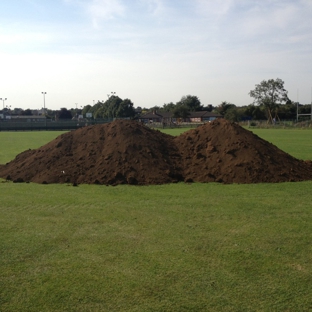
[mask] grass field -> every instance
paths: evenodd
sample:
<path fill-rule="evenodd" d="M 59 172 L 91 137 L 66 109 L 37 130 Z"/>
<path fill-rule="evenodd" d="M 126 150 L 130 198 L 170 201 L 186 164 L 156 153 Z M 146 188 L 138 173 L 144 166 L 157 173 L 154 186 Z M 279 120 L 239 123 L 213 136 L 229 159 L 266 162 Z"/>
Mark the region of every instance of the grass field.
<path fill-rule="evenodd" d="M 3 164 L 11 160 L 19 153 L 24 151 L 28 149 L 34 149 L 39 147 L 47 143 L 58 136 L 65 132 L 57 131 L 30 131 L 28 132 L 0 132 L 0 140 L 1 144 L 0 155 L 0 164 Z"/>
<path fill-rule="evenodd" d="M 288 153 L 297 158 L 307 160 L 312 160 L 312 132 L 309 128 L 307 129 L 297 129 L 293 130 L 291 129 L 254 129 L 253 132 L 259 136 L 270 142 L 274 144 L 282 150 Z"/>
<path fill-rule="evenodd" d="M 0 183 L 0 311 L 308 311 L 312 310 L 312 227 L 311 194 L 312 181 L 295 183 L 238 185 L 204 184 L 175 184 L 143 187 L 127 186 L 108 187 L 95 185 L 49 185 Z M 301 159 L 312 159 L 311 132 L 302 130 L 275 130 L 261 129 L 254 132 L 286 151 Z M 0 163 L 5 163 L 27 148 L 36 148 L 60 134 L 55 132 L 35 132 L 15 133 L 1 132 L 0 141 L 6 149 L 1 148 Z"/>
<path fill-rule="evenodd" d="M 284 151 L 285 151 L 295 157 L 301 159 L 308 160 L 308 159 L 312 160 L 312 132 L 310 128 L 296 129 L 282 129 L 247 129 L 258 135 L 260 137 L 274 144 Z M 173 129 L 167 129 L 161 130 L 168 134 L 174 135 L 178 135 L 186 129 L 177 128 Z"/>

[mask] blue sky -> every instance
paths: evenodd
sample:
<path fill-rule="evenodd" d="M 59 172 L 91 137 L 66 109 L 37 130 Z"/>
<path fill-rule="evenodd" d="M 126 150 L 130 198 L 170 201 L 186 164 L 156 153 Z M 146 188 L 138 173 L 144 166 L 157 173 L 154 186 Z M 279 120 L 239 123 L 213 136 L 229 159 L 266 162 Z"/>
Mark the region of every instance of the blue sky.
<path fill-rule="evenodd" d="M 311 104 L 312 80 L 312 0 L 118 0 L 2 0 L 0 4 L 0 97 L 9 99 L 4 103 L 12 108 L 41 108 L 43 104 L 42 91 L 46 92 L 46 107 L 53 109 L 78 107 L 107 99 L 107 94 L 114 92 L 122 98 L 130 98 L 135 106 L 150 107 L 180 100 L 183 95 L 197 95 L 203 105 L 211 104 L 218 105 L 224 100 L 240 106 L 249 104 L 253 101 L 247 93 L 263 80 L 280 78 L 284 81 L 291 100 Z"/>

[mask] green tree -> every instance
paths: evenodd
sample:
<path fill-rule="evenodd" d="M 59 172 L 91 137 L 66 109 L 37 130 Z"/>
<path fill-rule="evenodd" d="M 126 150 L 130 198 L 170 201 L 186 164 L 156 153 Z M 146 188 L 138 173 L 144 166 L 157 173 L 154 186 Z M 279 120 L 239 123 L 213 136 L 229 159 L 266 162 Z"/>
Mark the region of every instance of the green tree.
<path fill-rule="evenodd" d="M 95 105 L 91 106 L 91 107 L 88 112 L 91 113 L 94 118 L 102 118 L 103 112 L 102 112 L 104 108 L 103 109 L 104 103 L 105 102 L 102 102 L 98 101 Z"/>
<path fill-rule="evenodd" d="M 72 116 L 71 111 L 70 111 L 65 108 L 61 108 L 61 110 L 59 111 L 57 111 L 57 118 L 60 119 L 72 119 Z"/>
<path fill-rule="evenodd" d="M 234 104 L 234 106 L 227 109 L 225 115 L 224 113 L 224 118 L 230 121 L 234 122 L 238 122 L 242 120 L 242 116 L 243 114 L 241 110 L 239 110 Z"/>
<path fill-rule="evenodd" d="M 264 106 L 266 111 L 268 123 L 269 122 L 273 123 L 273 118 L 276 118 L 279 105 L 287 102 L 288 100 L 287 92 L 284 87 L 284 81 L 278 78 L 276 79 L 263 80 L 260 84 L 256 85 L 254 90 L 251 90 L 249 93 L 250 96 L 254 98 L 254 104 L 256 104 Z"/>
<path fill-rule="evenodd" d="M 104 103 L 107 105 L 107 115 L 104 117 L 109 117 L 114 118 L 118 117 L 117 112 L 119 107 L 123 100 L 118 96 L 112 95 L 114 96 L 110 96 L 108 100 Z"/>
<path fill-rule="evenodd" d="M 119 97 L 114 95 L 108 98 L 104 103 L 102 102 L 97 102 L 92 109 L 95 118 L 125 118 L 129 117 L 131 118 L 135 116 L 135 112 L 132 101 L 128 99 L 123 100 Z"/>
<path fill-rule="evenodd" d="M 161 107 L 156 105 L 157 106 L 154 106 L 148 109 L 149 112 L 158 112 L 162 110 L 162 108 Z"/>
<path fill-rule="evenodd" d="M 25 109 L 27 110 L 22 111 L 21 115 L 27 116 L 31 116 L 32 115 L 32 111 L 29 109 Z"/>
<path fill-rule="evenodd" d="M 170 112 L 174 111 L 174 110 L 176 106 L 173 102 L 168 103 L 166 105 L 166 102 L 163 106 L 162 111 L 166 112 Z"/>
<path fill-rule="evenodd" d="M 297 107 L 296 103 L 290 100 L 288 101 L 287 101 L 285 105 L 280 105 L 278 109 L 278 114 L 279 118 L 284 119 L 288 119 L 288 120 L 292 119 L 296 119 L 297 111 Z M 311 110 L 311 105 L 309 105 L 310 110 L 309 113 Z"/>
<path fill-rule="evenodd" d="M 135 115 L 135 109 L 134 109 L 132 101 L 129 99 L 124 99 L 119 105 L 116 111 L 116 117 L 123 118 L 129 118 L 127 117 L 133 118 Z"/>
<path fill-rule="evenodd" d="M 221 115 L 225 116 L 226 113 L 228 109 L 237 107 L 234 104 L 224 101 L 217 107 L 217 110 Z"/>
<path fill-rule="evenodd" d="M 183 96 L 180 101 L 175 104 L 178 106 L 182 106 L 186 107 L 189 111 L 201 111 L 203 107 L 198 97 L 197 96 L 187 95 L 188 96 Z"/>
<path fill-rule="evenodd" d="M 86 116 L 86 113 L 92 113 L 91 109 L 92 111 L 92 106 L 91 105 L 87 105 L 83 107 L 82 112 L 83 116 Z"/>
<path fill-rule="evenodd" d="M 244 115 L 247 117 L 251 117 L 254 120 L 264 120 L 266 118 L 265 111 L 259 106 L 253 105 L 255 104 L 249 104 L 245 109 Z"/>
<path fill-rule="evenodd" d="M 190 114 L 189 108 L 187 106 L 181 105 L 177 105 L 173 112 L 173 116 L 176 118 L 183 118 L 183 119 L 187 118 Z"/>
<path fill-rule="evenodd" d="M 207 104 L 207 105 L 203 107 L 203 110 L 211 112 L 212 111 L 214 110 L 212 109 L 216 108 L 211 104 Z"/>

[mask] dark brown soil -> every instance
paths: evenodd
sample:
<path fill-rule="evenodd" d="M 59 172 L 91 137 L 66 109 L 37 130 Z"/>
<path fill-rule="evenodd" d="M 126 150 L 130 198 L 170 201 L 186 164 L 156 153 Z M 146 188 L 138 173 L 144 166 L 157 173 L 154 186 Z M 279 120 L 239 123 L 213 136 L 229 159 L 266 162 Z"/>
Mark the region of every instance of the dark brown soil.
<path fill-rule="evenodd" d="M 219 119 L 213 122 L 184 133 L 175 139 L 175 143 L 179 148 L 183 162 L 182 166 L 184 169 L 183 174 L 185 181 L 208 182 L 239 183 L 251 183 L 274 182 L 297 181 L 308 180 L 312 180 L 312 165 L 311 161 L 307 161 L 299 160 L 293 157 L 279 149 L 274 145 L 260 138 L 251 132 L 234 123 L 229 122 L 223 119 Z"/>
<path fill-rule="evenodd" d="M 177 137 L 173 137 L 148 128 L 134 121 L 118 120 L 108 124 L 91 126 L 66 133 L 36 150 L 29 150 L 17 155 L 15 159 L 5 165 L 0 165 L 0 177 L 17 182 L 95 184 L 115 185 L 120 184 L 142 185 L 172 183 L 181 181 L 190 182 L 256 183 L 269 182 L 299 181 L 312 179 L 312 166 L 310 161 L 304 161 L 296 159 L 276 147 L 237 125 L 222 119 L 211 122 L 192 130 L 188 131 Z"/>

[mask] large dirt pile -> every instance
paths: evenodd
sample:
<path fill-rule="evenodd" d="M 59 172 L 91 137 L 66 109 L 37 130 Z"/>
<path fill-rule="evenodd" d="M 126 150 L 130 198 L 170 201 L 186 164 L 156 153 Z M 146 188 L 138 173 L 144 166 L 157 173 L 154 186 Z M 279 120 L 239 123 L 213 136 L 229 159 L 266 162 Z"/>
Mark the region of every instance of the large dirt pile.
<path fill-rule="evenodd" d="M 177 137 L 173 137 L 148 128 L 134 121 L 118 120 L 109 124 L 90 126 L 66 133 L 38 149 L 26 151 L 16 156 L 14 160 L 0 167 L 0 177 L 17 182 L 95 184 L 115 185 L 120 184 L 136 184 L 141 185 L 169 183 L 182 181 L 191 182 L 253 183 L 268 182 L 299 181 L 312 179 L 312 168 L 311 163 L 296 159 L 276 147 L 237 125 L 221 119 L 211 122 L 192 130 L 188 131 Z"/>
<path fill-rule="evenodd" d="M 183 163 L 181 164 L 184 169 L 183 176 L 186 181 L 209 182 L 238 183 L 284 182 L 288 181 L 312 180 L 312 165 L 311 161 L 303 161 L 295 158 L 279 149 L 274 145 L 260 138 L 251 132 L 234 123 L 229 122 L 223 119 L 218 119 L 213 122 L 184 133 L 174 140 L 179 149 Z"/>
<path fill-rule="evenodd" d="M 54 140 L 38 149 L 26 151 L 20 154 L 12 161 L 0 169 L 0 176 L 15 181 L 28 181 L 40 183 L 70 183 L 103 184 L 113 185 L 120 184 L 162 184 L 181 180 L 181 176 L 176 176 L 183 171 L 176 166 L 175 158 L 179 157 L 178 150 L 173 142 L 173 137 L 143 126 L 134 121 L 118 120 L 108 124 L 90 126 L 63 134 Z"/>

